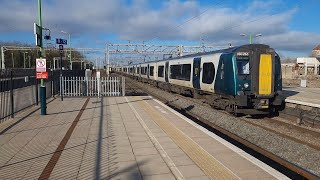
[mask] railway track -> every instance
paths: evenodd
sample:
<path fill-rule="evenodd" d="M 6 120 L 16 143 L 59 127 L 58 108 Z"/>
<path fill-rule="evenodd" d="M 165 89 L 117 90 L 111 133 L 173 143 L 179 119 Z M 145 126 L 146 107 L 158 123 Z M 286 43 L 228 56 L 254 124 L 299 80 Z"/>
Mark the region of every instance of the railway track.
<path fill-rule="evenodd" d="M 198 115 L 175 106 L 174 104 L 169 101 L 165 98 L 155 92 L 148 91 L 146 87 L 152 85 L 142 84 L 134 84 L 133 80 L 127 78 L 126 84 L 126 88 L 130 90 L 132 95 L 145 95 L 147 93 L 162 101 L 168 105 L 181 111 L 185 114 L 190 116 L 194 118 L 206 126 L 214 129 L 233 140 L 267 158 L 271 161 L 275 162 L 289 170 L 300 175 L 305 178 L 310 179 L 316 179 L 320 178 L 320 177 L 312 173 L 307 170 L 296 165 L 256 145 L 250 142 L 207 120 Z M 256 127 L 278 135 L 283 138 L 291 140 L 300 144 L 305 145 L 318 151 L 320 151 L 320 133 L 315 130 L 311 130 L 307 128 L 294 125 L 287 122 L 281 121 L 276 118 L 272 118 L 254 119 L 246 117 L 239 118 L 239 120 Z M 174 95 L 179 97 L 187 99 L 197 105 L 200 106 L 211 107 L 202 99 L 195 99 L 177 94 Z M 226 111 L 219 111 L 224 113 L 225 115 L 230 116 Z M 297 134 L 301 134 L 298 137 Z"/>

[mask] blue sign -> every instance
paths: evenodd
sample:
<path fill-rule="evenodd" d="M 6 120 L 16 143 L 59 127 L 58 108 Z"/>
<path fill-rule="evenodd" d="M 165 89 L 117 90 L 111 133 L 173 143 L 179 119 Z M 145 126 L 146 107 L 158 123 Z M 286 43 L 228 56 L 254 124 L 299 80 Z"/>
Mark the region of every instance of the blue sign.
<path fill-rule="evenodd" d="M 59 38 L 56 38 L 56 44 L 62 44 L 67 45 L 67 40 Z"/>

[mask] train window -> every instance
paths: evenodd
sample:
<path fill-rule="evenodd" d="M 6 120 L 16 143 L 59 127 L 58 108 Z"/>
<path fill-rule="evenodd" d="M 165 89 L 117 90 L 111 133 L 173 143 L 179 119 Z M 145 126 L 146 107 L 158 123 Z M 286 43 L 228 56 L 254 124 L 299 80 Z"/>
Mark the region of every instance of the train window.
<path fill-rule="evenodd" d="M 247 59 L 237 59 L 237 71 L 238 75 L 246 75 L 250 74 L 250 69 L 249 60 Z"/>
<path fill-rule="evenodd" d="M 180 65 L 171 65 L 170 68 L 170 78 L 172 79 L 176 79 L 181 80 L 190 81 L 191 69 L 191 64 L 184 64 Z"/>
<path fill-rule="evenodd" d="M 141 73 L 142 75 L 146 75 L 147 73 L 147 67 L 141 67 Z"/>
<path fill-rule="evenodd" d="M 202 82 L 206 84 L 211 84 L 213 82 L 215 75 L 215 69 L 214 64 L 210 62 L 211 63 L 204 63 L 203 66 L 203 71 Z"/>
<path fill-rule="evenodd" d="M 150 66 L 149 69 L 150 67 L 149 74 L 150 76 L 154 76 L 154 66 Z"/>
<path fill-rule="evenodd" d="M 164 77 L 164 66 L 158 66 L 158 77 Z"/>

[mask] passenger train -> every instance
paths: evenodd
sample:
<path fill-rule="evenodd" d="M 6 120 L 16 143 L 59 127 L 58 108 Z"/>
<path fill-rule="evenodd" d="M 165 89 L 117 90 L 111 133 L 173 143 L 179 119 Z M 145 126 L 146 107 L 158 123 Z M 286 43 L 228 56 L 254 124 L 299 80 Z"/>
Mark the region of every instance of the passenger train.
<path fill-rule="evenodd" d="M 282 94 L 282 83 L 280 57 L 273 48 L 263 44 L 250 44 L 221 50 L 203 53 L 199 53 L 170 59 L 137 64 L 114 68 L 115 71 L 132 77 L 138 80 L 152 84 L 160 88 L 182 94 L 192 96 L 195 98 L 205 98 L 207 102 L 213 107 L 223 109 L 236 115 L 245 114 L 253 115 L 262 114 L 276 114 L 284 108 L 284 98 Z"/>

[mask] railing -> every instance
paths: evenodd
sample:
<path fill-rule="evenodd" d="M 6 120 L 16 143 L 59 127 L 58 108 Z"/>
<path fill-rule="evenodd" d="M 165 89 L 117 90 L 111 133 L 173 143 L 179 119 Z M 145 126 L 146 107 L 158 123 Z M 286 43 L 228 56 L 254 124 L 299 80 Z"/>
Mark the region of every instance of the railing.
<path fill-rule="evenodd" d="M 62 96 L 124 96 L 125 94 L 125 79 L 122 77 L 103 77 L 99 78 L 93 77 L 62 77 L 60 78 L 61 88 L 63 88 L 59 91 L 63 92 Z"/>
<path fill-rule="evenodd" d="M 8 118 L 13 118 L 16 113 L 20 111 L 33 105 L 38 104 L 39 100 L 39 90 L 38 92 L 39 84 L 35 77 L 35 69 L 7 69 L 5 70 L 0 70 L 0 122 L 4 121 Z M 58 93 L 59 85 L 59 74 L 50 70 L 49 75 L 49 79 L 45 80 L 47 98 L 51 97 Z"/>

